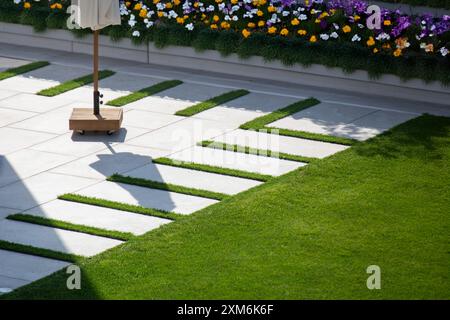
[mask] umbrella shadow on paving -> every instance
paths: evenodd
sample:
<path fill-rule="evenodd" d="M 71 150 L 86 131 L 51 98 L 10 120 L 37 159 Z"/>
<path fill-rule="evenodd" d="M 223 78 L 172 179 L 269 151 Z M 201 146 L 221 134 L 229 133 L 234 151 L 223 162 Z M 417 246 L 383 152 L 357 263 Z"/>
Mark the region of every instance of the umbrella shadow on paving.
<path fill-rule="evenodd" d="M 5 219 L 10 215 L 26 211 L 50 200 L 51 196 L 45 193 L 50 189 L 57 190 L 63 176 L 42 173 L 32 176 L 32 172 L 38 172 L 40 163 L 30 162 L 27 168 L 17 168 L 24 164 L 9 161 L 6 156 L 0 155 L 0 201 L 0 240 L 21 245 L 28 245 L 40 248 L 46 248 L 59 251 L 66 251 L 68 247 L 53 228 L 45 227 L 23 222 Z M 13 249 L 9 250 L 0 249 L 0 294 L 23 287 L 26 291 L 26 286 L 32 282 L 37 281 L 41 284 L 46 282 L 49 275 L 57 272 L 61 280 L 59 284 L 65 288 L 67 279 L 66 266 L 70 264 L 58 260 L 45 258 L 34 255 L 17 252 Z M 95 288 L 91 284 L 88 276 L 82 273 L 82 287 L 93 297 L 97 296 Z M 48 290 L 42 289 L 42 295 L 38 298 L 45 298 L 46 293 L 50 294 L 52 288 L 47 288 Z"/>
<path fill-rule="evenodd" d="M 139 178 L 148 179 L 164 183 L 164 179 L 153 162 L 151 156 L 141 155 L 130 152 L 116 152 L 112 146 L 107 144 L 110 153 L 97 154 L 98 161 L 91 163 L 90 167 L 94 169 L 106 177 L 108 177 L 116 173 L 125 176 L 130 172 L 134 170 L 145 166 L 148 176 Z M 95 196 L 102 199 L 102 195 L 106 195 L 110 201 L 125 202 L 120 199 L 127 199 L 126 203 L 144 207 L 158 209 L 170 212 L 176 208 L 176 205 L 170 196 L 168 192 L 161 190 L 154 189 L 121 183 L 115 183 L 113 187 L 118 187 L 113 190 L 95 190 Z M 113 196 L 117 194 L 117 199 Z"/>

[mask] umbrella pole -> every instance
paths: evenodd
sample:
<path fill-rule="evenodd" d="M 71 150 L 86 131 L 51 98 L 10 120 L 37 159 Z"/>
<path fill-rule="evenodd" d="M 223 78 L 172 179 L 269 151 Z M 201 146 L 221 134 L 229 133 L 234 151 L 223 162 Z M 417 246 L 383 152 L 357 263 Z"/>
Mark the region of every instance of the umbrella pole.
<path fill-rule="evenodd" d="M 93 37 L 94 38 L 93 51 L 93 72 L 94 94 L 94 115 L 99 115 L 100 113 L 100 97 L 98 80 L 99 58 L 99 31 L 95 29 Z"/>

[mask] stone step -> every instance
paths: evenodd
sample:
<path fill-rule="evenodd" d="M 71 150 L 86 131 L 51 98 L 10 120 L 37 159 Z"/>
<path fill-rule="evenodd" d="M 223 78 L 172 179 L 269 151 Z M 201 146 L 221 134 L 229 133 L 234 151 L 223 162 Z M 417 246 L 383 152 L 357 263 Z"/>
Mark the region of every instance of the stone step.
<path fill-rule="evenodd" d="M 261 182 L 252 180 L 199 171 L 151 163 L 144 166 L 125 173 L 123 175 L 132 177 L 173 184 L 196 189 L 200 189 L 232 195 L 236 194 L 261 184 Z"/>
<path fill-rule="evenodd" d="M 24 214 L 63 221 L 75 224 L 83 225 L 103 229 L 124 232 L 128 232 L 136 235 L 140 235 L 157 228 L 164 224 L 172 222 L 171 220 L 155 217 L 148 216 L 107 208 L 60 200 L 55 200 L 24 212 Z"/>
<path fill-rule="evenodd" d="M 132 205 L 138 205 L 144 207 L 182 214 L 190 214 L 218 202 L 215 200 L 166 191 L 113 182 L 106 181 L 78 191 L 77 194 L 96 198 L 125 203 Z"/>
<path fill-rule="evenodd" d="M 251 172 L 268 175 L 278 176 L 286 173 L 306 165 L 306 163 L 297 162 L 267 157 L 222 150 L 196 146 L 174 154 L 170 156 L 171 159 L 227 168 Z"/>
<path fill-rule="evenodd" d="M 102 237 L 76 232 L 22 222 L 7 220 L 0 220 L 0 240 L 47 249 L 60 252 L 84 256 L 88 257 L 93 256 L 123 243 L 122 241 Z"/>
<path fill-rule="evenodd" d="M 0 290 L 8 291 L 13 290 L 19 287 L 47 276 L 69 265 L 69 263 L 65 262 L 41 257 L 4 250 L 0 250 Z"/>
<path fill-rule="evenodd" d="M 278 152 L 314 158 L 324 158 L 348 148 L 348 146 L 311 140 L 284 136 L 273 134 L 269 134 L 263 131 L 257 131 L 237 129 L 224 135 L 211 139 L 215 141 L 235 145 L 247 146 L 253 148 Z"/>

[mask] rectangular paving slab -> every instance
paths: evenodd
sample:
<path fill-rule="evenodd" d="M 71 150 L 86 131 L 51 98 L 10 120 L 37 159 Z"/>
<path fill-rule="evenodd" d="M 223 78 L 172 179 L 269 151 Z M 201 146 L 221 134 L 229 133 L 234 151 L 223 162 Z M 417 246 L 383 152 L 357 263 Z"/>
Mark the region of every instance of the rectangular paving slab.
<path fill-rule="evenodd" d="M 27 130 L 18 129 L 6 127 L 2 127 L 0 130 L 0 155 L 6 155 L 25 148 L 30 147 L 41 142 L 48 140 L 55 137 L 55 135 Z"/>
<path fill-rule="evenodd" d="M 0 240 L 52 250 L 60 252 L 79 255 L 89 257 L 97 254 L 121 244 L 123 242 L 118 240 L 91 235 L 82 233 L 59 229 L 22 222 L 7 220 L 2 220 L 0 223 Z"/>
<path fill-rule="evenodd" d="M 277 176 L 281 175 L 306 165 L 305 163 L 291 161 L 268 157 L 222 150 L 200 147 L 196 146 L 174 154 L 170 156 L 171 159 L 209 165 L 263 174 Z"/>
<path fill-rule="evenodd" d="M 261 182 L 247 179 L 240 178 L 205 172 L 175 167 L 151 163 L 150 163 L 149 164 L 134 170 L 124 173 L 123 175 L 127 176 L 172 184 L 179 185 L 191 188 L 198 189 L 233 195 L 254 187 L 262 183 Z"/>
<path fill-rule="evenodd" d="M 140 235 L 157 228 L 164 224 L 170 223 L 171 220 L 143 215 L 135 214 L 129 212 L 78 203 L 60 200 L 55 200 L 24 212 L 24 214 L 68 222 L 71 223 L 104 229 L 131 233 L 136 235 Z"/>
<path fill-rule="evenodd" d="M 0 57 L 0 72 L 11 68 L 15 68 L 31 63 L 30 61 L 26 60 L 3 57 Z"/>
<path fill-rule="evenodd" d="M 0 100 L 0 107 L 5 108 L 27 111 L 32 112 L 43 113 L 69 104 L 77 100 L 76 98 L 72 99 L 63 99 L 59 96 L 53 97 L 48 97 L 27 93 L 16 93 L 16 94 L 5 99 Z"/>
<path fill-rule="evenodd" d="M 152 130 L 158 129 L 166 126 L 172 123 L 185 119 L 186 118 L 173 115 L 169 115 L 161 113 L 137 110 L 131 110 L 127 112 L 125 118 L 124 116 L 123 126 L 126 127 L 130 126 Z"/>
<path fill-rule="evenodd" d="M 73 192 L 97 182 L 95 180 L 79 177 L 44 172 L 0 188 L 0 207 L 15 208 L 25 210 L 55 199 L 61 194 Z"/>
<path fill-rule="evenodd" d="M 67 81 L 75 79 L 90 73 L 89 70 L 81 68 L 58 65 L 51 64 L 51 65 L 37 69 L 33 71 L 10 78 L 4 80 L 0 82 L 0 89 L 7 89 L 16 90 L 21 92 L 36 93 L 40 91 L 60 84 Z"/>
<path fill-rule="evenodd" d="M 275 152 L 279 152 L 296 155 L 314 158 L 323 158 L 344 150 L 348 148 L 348 146 L 305 139 L 283 136 L 275 134 L 268 134 L 267 131 L 262 130 L 258 131 L 237 129 L 224 135 L 211 139 L 214 141 L 235 145 L 246 146 L 253 148 L 264 150 L 270 150 Z"/>
<path fill-rule="evenodd" d="M 70 263 L 26 254 L 3 250 L 0 250 L 0 288 L 9 289 L 14 289 L 47 276 L 63 268 L 67 267 Z"/>
<path fill-rule="evenodd" d="M 36 115 L 36 113 L 10 109 L 4 108 L 0 108 L 0 127 L 6 126 L 23 120 L 29 118 L 30 118 Z"/>
<path fill-rule="evenodd" d="M 4 157 L 0 157 L 0 187 L 11 183 L 18 180 L 27 178 L 38 173 L 43 172 L 70 161 L 75 157 L 32 150 L 30 149 L 23 149 L 23 150 L 10 154 Z"/>
<path fill-rule="evenodd" d="M 182 214 L 190 214 L 218 202 L 215 200 L 166 191 L 147 188 L 119 183 L 105 181 L 79 191 L 76 193 L 81 195 L 136 205 L 144 207 Z"/>
<path fill-rule="evenodd" d="M 116 173 L 120 173 L 140 167 L 152 161 L 152 158 L 163 157 L 166 153 L 165 151 L 122 144 L 121 145 L 113 146 L 80 159 L 71 162 L 54 169 L 51 172 L 85 177 L 95 179 L 104 179 Z"/>

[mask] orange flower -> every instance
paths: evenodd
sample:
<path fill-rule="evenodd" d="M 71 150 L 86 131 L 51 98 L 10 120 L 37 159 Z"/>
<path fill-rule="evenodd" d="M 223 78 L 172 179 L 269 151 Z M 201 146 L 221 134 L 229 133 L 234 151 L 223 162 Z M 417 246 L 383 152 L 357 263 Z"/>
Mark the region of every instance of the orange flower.
<path fill-rule="evenodd" d="M 375 45 L 375 41 L 373 37 L 372 36 L 368 38 L 370 39 L 366 42 L 368 47 Z"/>
<path fill-rule="evenodd" d="M 31 8 L 31 4 L 29 2 L 25 2 L 23 6 L 24 6 L 25 9 L 30 9 Z"/>
<path fill-rule="evenodd" d="M 351 27 L 347 25 L 345 25 L 342 29 L 344 33 L 348 33 L 351 32 Z"/>
<path fill-rule="evenodd" d="M 309 41 L 313 43 L 317 41 L 316 35 L 315 37 L 314 35 L 310 37 Z"/>
<path fill-rule="evenodd" d="M 306 35 L 307 33 L 307 31 L 302 29 L 301 29 L 297 31 L 298 34 L 302 36 Z"/>
<path fill-rule="evenodd" d="M 249 22 L 247 25 L 248 28 L 255 28 L 256 24 L 252 22 Z"/>
<path fill-rule="evenodd" d="M 264 27 L 265 25 L 265 21 L 261 20 L 258 22 L 258 26 L 260 27 Z"/>
<path fill-rule="evenodd" d="M 396 49 L 393 54 L 396 58 L 397 57 L 401 56 L 402 52 L 402 50 L 400 49 Z"/>
<path fill-rule="evenodd" d="M 246 38 L 248 38 L 250 36 L 251 32 L 246 29 L 243 29 L 242 31 L 242 35 Z"/>
<path fill-rule="evenodd" d="M 296 18 L 295 18 L 291 20 L 291 25 L 295 26 L 298 25 L 299 25 L 300 21 Z"/>
<path fill-rule="evenodd" d="M 268 29 L 268 33 L 270 34 L 272 34 L 276 33 L 277 29 L 278 28 L 271 26 L 273 27 L 269 27 Z"/>
<path fill-rule="evenodd" d="M 284 28 L 280 31 L 280 35 L 285 36 L 287 36 L 289 33 L 288 29 Z"/>

